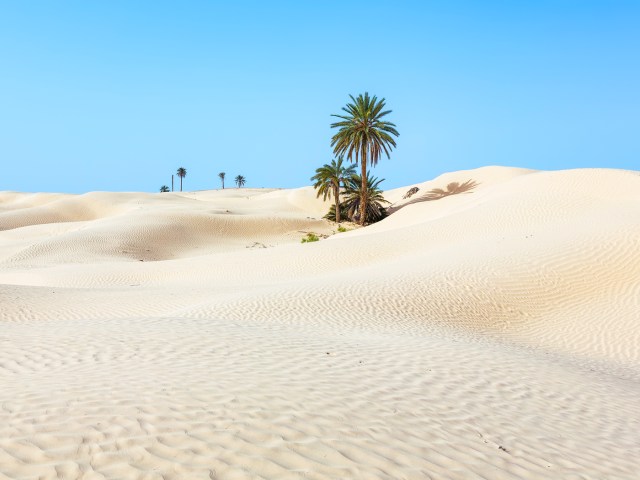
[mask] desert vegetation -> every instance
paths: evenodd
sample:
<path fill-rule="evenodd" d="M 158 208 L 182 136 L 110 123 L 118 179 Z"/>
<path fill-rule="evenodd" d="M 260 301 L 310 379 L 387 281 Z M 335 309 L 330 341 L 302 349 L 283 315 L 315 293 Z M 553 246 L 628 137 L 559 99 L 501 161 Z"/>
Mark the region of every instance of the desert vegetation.
<path fill-rule="evenodd" d="M 185 178 L 187 174 L 187 170 L 183 167 L 179 167 L 181 168 L 178 168 L 176 173 L 177 175 L 180 179 L 180 190 L 182 193 L 183 180 L 184 176 Z"/>
<path fill-rule="evenodd" d="M 362 210 L 367 211 L 369 186 L 367 184 L 367 161 L 373 166 L 377 164 L 383 153 L 390 159 L 390 151 L 397 146 L 394 138 L 399 136 L 395 124 L 382 119 L 392 111 L 385 109 L 385 98 L 379 99 L 366 93 L 355 98 L 350 94 L 351 102 L 342 108 L 344 114 L 331 115 L 341 119 L 330 126 L 338 129 L 337 133 L 332 137 L 331 144 L 337 157 L 346 156 L 347 159 L 360 164 L 361 173 L 359 178 L 361 182 L 359 205 L 363 206 Z M 367 215 L 359 215 L 358 220 L 361 225 L 366 225 Z"/>
<path fill-rule="evenodd" d="M 362 225 L 371 224 L 381 220 L 387 216 L 385 205 L 390 203 L 383 197 L 383 192 L 379 186 L 384 179 L 378 179 L 368 175 L 364 182 L 359 175 L 353 174 L 344 184 L 343 201 L 336 205 L 332 205 L 328 213 L 325 218 L 332 221 L 336 221 L 336 207 L 341 217 Z M 361 191 L 363 183 L 367 191 L 366 195 L 367 201 L 364 208 L 361 208 L 363 195 Z"/>
<path fill-rule="evenodd" d="M 323 199 L 334 197 L 334 208 L 335 216 L 334 221 L 340 224 L 341 218 L 339 205 L 340 203 L 340 191 L 344 188 L 345 184 L 355 173 L 355 166 L 351 165 L 346 168 L 343 164 L 343 157 L 339 157 L 337 160 L 333 159 L 330 164 L 326 164 L 316 170 L 316 174 L 310 179 L 314 182 L 314 187 L 317 191 L 317 197 L 323 194 Z"/>
<path fill-rule="evenodd" d="M 389 203 L 384 199 L 380 184 L 384 179 L 373 178 L 367 171 L 367 163 L 374 167 L 384 153 L 390 159 L 390 152 L 397 146 L 394 138 L 399 136 L 395 124 L 383 119 L 392 111 L 385 109 L 385 99 L 380 99 L 365 92 L 357 97 L 350 95 L 351 102 L 341 109 L 345 113 L 332 115 L 340 120 L 330 125 L 338 129 L 331 139 L 334 154 L 337 158 L 317 169 L 315 175 L 311 178 L 318 197 L 322 195 L 324 199 L 333 198 L 334 202 L 325 218 L 339 223 L 344 219 L 364 225 L 379 221 L 387 215 L 385 204 Z M 349 167 L 343 165 L 344 158 L 354 162 Z M 359 163 L 360 174 L 356 174 L 356 167 Z"/>
<path fill-rule="evenodd" d="M 319 241 L 319 236 L 312 232 L 310 232 L 306 234 L 306 236 L 301 239 L 301 243 L 308 243 L 315 242 Z"/>

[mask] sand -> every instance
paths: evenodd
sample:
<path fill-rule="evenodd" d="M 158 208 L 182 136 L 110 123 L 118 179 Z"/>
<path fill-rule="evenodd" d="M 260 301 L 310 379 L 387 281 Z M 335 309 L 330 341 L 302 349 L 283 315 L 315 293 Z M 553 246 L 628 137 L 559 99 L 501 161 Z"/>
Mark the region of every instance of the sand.
<path fill-rule="evenodd" d="M 309 187 L 292 190 L 244 189 L 159 194 L 95 192 L 82 195 L 0 192 L 0 479 L 637 479 L 640 468 L 640 173 L 632 171 L 589 169 L 546 172 L 502 167 L 448 173 L 436 179 L 386 192 L 395 213 L 380 223 L 342 233 L 321 217 L 328 208 Z M 469 180 L 478 184 L 470 191 L 428 201 L 421 197 L 427 190 Z M 327 237 L 315 243 L 299 243 L 308 231 Z M 413 186 L 421 190 L 408 200 L 401 197 Z"/>

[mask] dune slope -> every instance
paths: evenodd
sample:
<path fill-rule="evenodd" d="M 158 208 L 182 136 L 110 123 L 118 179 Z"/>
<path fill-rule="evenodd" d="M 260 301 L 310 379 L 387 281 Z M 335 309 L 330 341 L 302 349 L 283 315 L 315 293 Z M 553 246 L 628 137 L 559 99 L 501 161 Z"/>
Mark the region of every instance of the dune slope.
<path fill-rule="evenodd" d="M 500 166 L 447 174 L 422 184 L 410 199 L 401 198 L 411 186 L 386 193 L 395 213 L 376 225 L 333 235 L 336 227 L 321 219 L 327 207 L 309 187 L 295 190 L 244 190 L 150 194 L 99 192 L 83 195 L 0 193 L 0 478 L 390 478 L 441 479 L 635 478 L 640 465 L 640 177 L 638 172 L 598 169 L 540 172 Z M 424 193 L 471 180 L 472 189 L 434 199 Z M 300 238 L 309 230 L 329 237 L 316 243 L 300 244 Z"/>

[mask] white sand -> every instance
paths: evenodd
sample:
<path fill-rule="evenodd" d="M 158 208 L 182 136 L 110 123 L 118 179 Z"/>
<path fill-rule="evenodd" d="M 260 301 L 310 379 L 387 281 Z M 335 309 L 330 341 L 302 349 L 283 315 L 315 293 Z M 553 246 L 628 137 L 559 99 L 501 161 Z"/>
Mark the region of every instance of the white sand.
<path fill-rule="evenodd" d="M 640 470 L 640 176 L 638 172 L 601 169 L 543 172 L 488 166 L 477 170 L 451 173 L 422 184 L 414 198 L 401 200 L 409 186 L 386 193 L 396 206 L 406 205 L 381 223 L 309 244 L 299 244 L 306 231 L 329 235 L 336 227 L 321 219 L 327 208 L 309 187 L 295 190 L 237 190 L 157 194 L 97 192 L 83 195 L 0 193 L 0 479 L 299 479 L 638 479 Z M 473 191 L 432 201 L 409 203 L 429 189 L 470 179 L 480 183 Z"/>

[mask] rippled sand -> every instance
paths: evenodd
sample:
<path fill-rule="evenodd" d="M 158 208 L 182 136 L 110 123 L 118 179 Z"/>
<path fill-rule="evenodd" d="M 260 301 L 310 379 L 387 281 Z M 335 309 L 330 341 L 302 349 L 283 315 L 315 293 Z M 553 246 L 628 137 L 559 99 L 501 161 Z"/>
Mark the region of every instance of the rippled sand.
<path fill-rule="evenodd" d="M 218 191 L 155 194 L 93 192 L 85 195 L 0 193 L 0 479 L 347 479 L 636 479 L 640 468 L 640 173 L 602 169 L 543 172 L 490 166 L 477 170 L 450 173 L 420 185 L 414 197 L 401 199 L 410 186 L 387 192 L 395 213 L 378 224 L 340 234 L 322 216 L 328 208 L 310 188 L 291 190 L 229 189 Z M 473 189 L 432 201 L 421 197 L 429 190 L 469 180 L 478 183 Z M 329 237 L 315 243 L 301 244 L 300 239 L 310 231 Z"/>

